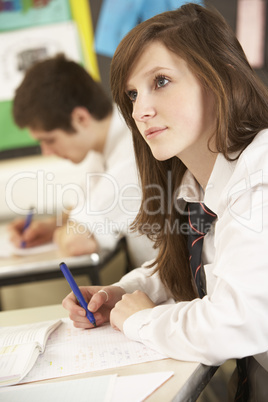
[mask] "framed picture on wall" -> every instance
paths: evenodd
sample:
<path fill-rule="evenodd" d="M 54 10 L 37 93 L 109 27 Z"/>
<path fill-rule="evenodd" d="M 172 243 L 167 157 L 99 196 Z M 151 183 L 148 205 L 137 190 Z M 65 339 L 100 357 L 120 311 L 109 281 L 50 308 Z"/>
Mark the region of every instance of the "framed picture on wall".
<path fill-rule="evenodd" d="M 266 85 L 268 85 L 268 0 L 205 0 L 205 4 L 215 7 L 223 16 L 232 28 L 241 44 L 251 65 Z"/>
<path fill-rule="evenodd" d="M 12 114 L 12 102 L 16 88 L 17 88 L 22 80 L 27 69 L 37 62 L 47 58 L 52 57 L 59 53 L 63 53 L 69 58 L 77 62 L 81 62 L 82 58 L 78 33 L 76 24 L 72 21 L 69 21 L 60 23 L 40 26 L 19 30 L 2 33 L 0 35 L 0 80 L 1 84 L 0 99 L 0 123 L 1 127 L 0 146 L 0 159 L 5 159 L 12 156 L 21 156 L 40 152 L 38 144 L 30 137 L 27 130 L 22 130 L 16 127 L 13 121 Z"/>

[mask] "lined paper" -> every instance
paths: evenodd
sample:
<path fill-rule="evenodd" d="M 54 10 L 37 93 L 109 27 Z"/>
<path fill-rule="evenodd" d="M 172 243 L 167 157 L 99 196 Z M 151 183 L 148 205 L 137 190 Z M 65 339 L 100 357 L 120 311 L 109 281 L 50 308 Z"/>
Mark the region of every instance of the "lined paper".
<path fill-rule="evenodd" d="M 45 352 L 39 356 L 34 367 L 29 373 L 21 382 L 23 383 L 45 379 L 101 370 L 163 359 L 167 357 L 151 349 L 139 342 L 131 341 L 122 333 L 113 329 L 109 324 L 89 330 L 78 329 L 73 327 L 71 320 L 67 319 L 62 319 L 63 323 L 53 333 L 47 341 Z"/>

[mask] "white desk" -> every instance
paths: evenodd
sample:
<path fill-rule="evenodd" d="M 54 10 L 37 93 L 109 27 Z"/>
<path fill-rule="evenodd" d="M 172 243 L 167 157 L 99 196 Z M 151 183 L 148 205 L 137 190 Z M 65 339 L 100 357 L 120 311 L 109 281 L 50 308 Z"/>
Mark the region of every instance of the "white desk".
<path fill-rule="evenodd" d="M 108 374 L 128 375 L 141 374 L 150 372 L 167 371 L 174 371 L 174 376 L 170 379 L 147 399 L 150 402 L 170 401 L 179 402 L 195 401 L 199 394 L 206 385 L 216 370 L 214 367 L 208 367 L 198 363 L 193 363 L 177 361 L 172 359 L 162 360 L 118 368 L 83 374 L 76 376 L 72 376 L 72 378 L 85 377 L 91 377 Z M 16 325 L 53 319 L 67 317 L 69 313 L 60 305 L 40 307 L 17 310 L 0 312 L 0 326 Z M 60 379 L 46 380 L 47 381 L 62 381 L 71 377 L 65 377 Z"/>
<path fill-rule="evenodd" d="M 109 262 L 121 252 L 126 252 L 126 244 L 124 239 L 122 239 L 113 251 L 102 250 L 99 254 L 85 255 L 74 257 L 65 257 L 59 250 L 55 250 L 40 254 L 24 256 L 0 257 L 0 287 L 5 286 L 44 280 L 58 278 L 62 278 L 63 276 L 59 268 L 59 264 L 63 261 L 67 264 L 71 271 L 75 275 L 88 275 L 93 285 L 101 285 L 100 280 L 99 271 Z M 6 224 L 0 222 L 0 234 L 6 230 Z"/>

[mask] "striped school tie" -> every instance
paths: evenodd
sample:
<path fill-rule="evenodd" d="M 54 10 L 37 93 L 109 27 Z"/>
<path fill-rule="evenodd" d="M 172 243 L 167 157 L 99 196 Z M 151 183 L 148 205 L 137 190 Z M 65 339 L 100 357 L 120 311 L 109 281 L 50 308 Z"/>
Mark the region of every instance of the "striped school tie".
<path fill-rule="evenodd" d="M 202 285 L 201 274 L 201 260 L 203 241 L 204 237 L 209 231 L 214 220 L 216 219 L 217 215 L 212 212 L 204 203 L 188 203 L 188 219 L 189 225 L 188 244 L 188 248 L 190 259 L 190 265 L 200 298 L 202 298 L 206 293 Z M 242 402 L 248 402 L 249 390 L 247 374 L 247 358 L 236 359 L 238 374 L 238 384 L 235 399 L 235 401 Z"/>
<path fill-rule="evenodd" d="M 201 278 L 201 258 L 203 242 L 204 237 L 208 233 L 211 228 L 213 221 L 216 219 L 217 215 L 212 212 L 204 203 L 188 203 L 188 221 L 189 225 L 188 242 L 188 247 L 190 263 L 191 268 L 193 277 L 195 281 L 200 299 L 205 295 L 205 291 L 203 288 Z"/>

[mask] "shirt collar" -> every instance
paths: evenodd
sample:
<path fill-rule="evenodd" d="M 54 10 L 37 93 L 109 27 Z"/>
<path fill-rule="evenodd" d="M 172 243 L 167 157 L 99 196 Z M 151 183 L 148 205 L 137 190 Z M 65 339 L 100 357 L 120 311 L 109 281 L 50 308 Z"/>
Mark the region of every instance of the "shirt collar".
<path fill-rule="evenodd" d="M 183 210 L 187 202 L 204 202 L 208 208 L 218 215 L 219 201 L 223 190 L 232 176 L 237 161 L 228 161 L 222 154 L 218 154 L 211 174 L 207 185 L 204 192 L 201 187 L 192 174 L 189 170 L 186 170 L 181 183 L 178 193 L 178 201 L 179 207 Z"/>
<path fill-rule="evenodd" d="M 204 202 L 212 211 L 218 215 L 219 207 L 219 203 L 223 192 L 225 188 L 232 176 L 238 160 L 229 161 L 225 158 L 223 154 L 218 154 L 217 158 L 215 163 L 207 185 L 205 191 Z M 231 154 L 232 157 L 236 156 L 235 154 Z"/>

